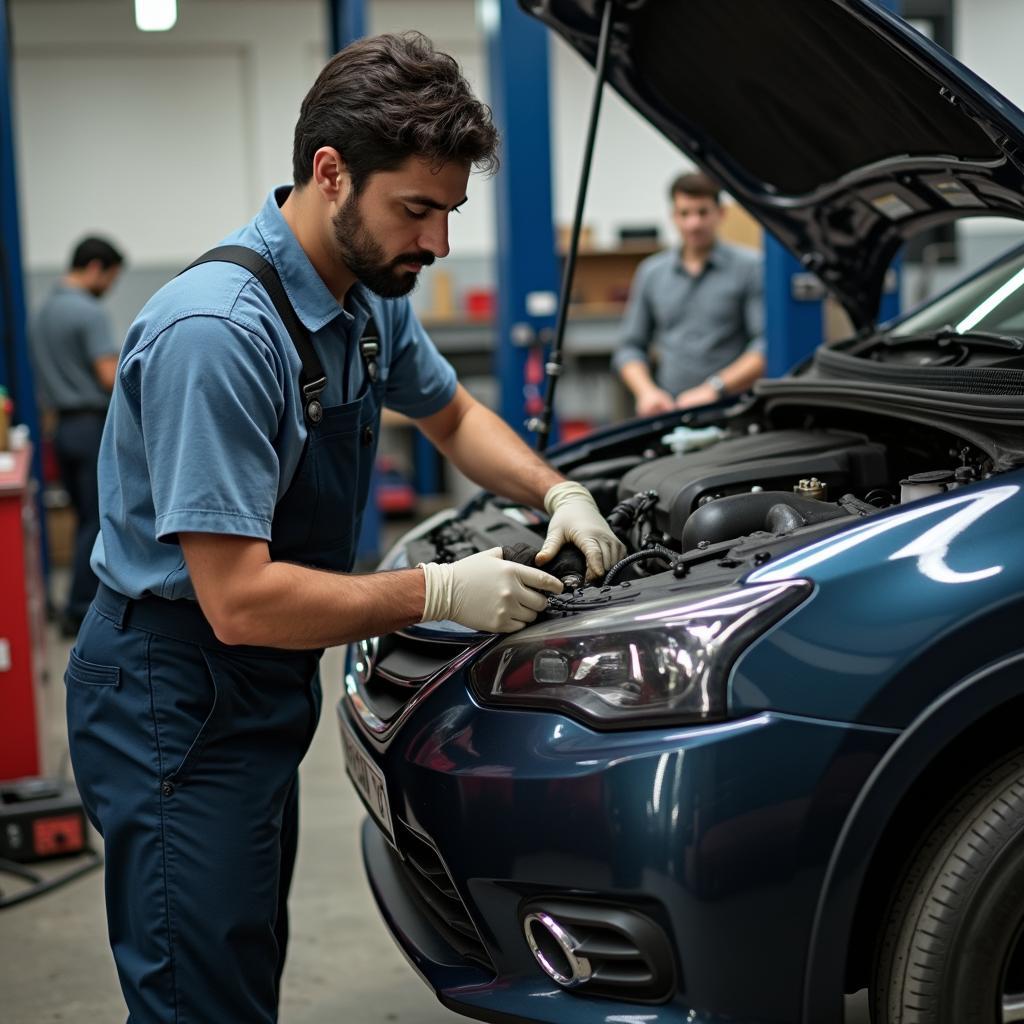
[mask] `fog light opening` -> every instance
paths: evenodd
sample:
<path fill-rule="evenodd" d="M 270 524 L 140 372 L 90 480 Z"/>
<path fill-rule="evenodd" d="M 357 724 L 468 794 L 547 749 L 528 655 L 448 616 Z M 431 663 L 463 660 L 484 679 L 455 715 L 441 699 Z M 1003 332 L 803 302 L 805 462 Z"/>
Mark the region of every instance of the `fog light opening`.
<path fill-rule="evenodd" d="M 559 985 L 566 988 L 575 988 L 589 981 L 592 975 L 592 969 L 588 959 L 577 954 L 578 942 L 547 913 L 531 913 L 524 919 L 523 926 L 528 945 L 542 970 Z"/>

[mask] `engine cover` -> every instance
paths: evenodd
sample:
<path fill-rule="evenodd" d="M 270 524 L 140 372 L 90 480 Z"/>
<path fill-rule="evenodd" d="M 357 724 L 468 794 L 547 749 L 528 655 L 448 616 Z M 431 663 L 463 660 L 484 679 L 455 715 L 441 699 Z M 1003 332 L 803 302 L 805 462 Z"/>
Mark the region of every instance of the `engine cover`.
<path fill-rule="evenodd" d="M 725 439 L 699 451 L 652 459 L 626 472 L 619 485 L 619 501 L 640 491 L 655 490 L 659 496 L 655 512 L 658 528 L 680 541 L 686 520 L 703 498 L 736 494 L 758 486 L 766 490 L 791 490 L 800 478 L 815 476 L 828 486 L 830 496 L 851 491 L 862 493 L 890 483 L 885 446 L 867 440 L 863 435 L 836 431 L 779 430 Z"/>

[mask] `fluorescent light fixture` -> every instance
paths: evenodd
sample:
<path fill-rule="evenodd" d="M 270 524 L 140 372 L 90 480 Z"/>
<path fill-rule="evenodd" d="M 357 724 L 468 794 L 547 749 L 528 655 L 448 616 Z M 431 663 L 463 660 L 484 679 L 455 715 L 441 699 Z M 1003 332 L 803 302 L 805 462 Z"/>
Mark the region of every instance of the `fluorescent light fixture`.
<path fill-rule="evenodd" d="M 477 24 L 482 33 L 486 35 L 499 31 L 501 19 L 501 12 L 499 0 L 477 0 L 476 9 L 476 18 Z"/>
<path fill-rule="evenodd" d="M 134 4 L 136 25 L 140 31 L 165 31 L 170 29 L 175 25 L 177 18 L 177 0 L 135 0 Z"/>

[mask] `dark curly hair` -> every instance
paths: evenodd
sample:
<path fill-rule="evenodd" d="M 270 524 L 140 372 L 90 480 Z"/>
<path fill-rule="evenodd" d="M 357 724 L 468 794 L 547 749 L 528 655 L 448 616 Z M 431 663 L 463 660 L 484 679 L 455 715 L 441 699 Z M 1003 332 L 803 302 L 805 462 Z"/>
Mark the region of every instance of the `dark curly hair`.
<path fill-rule="evenodd" d="M 311 180 L 314 153 L 323 146 L 335 147 L 346 162 L 357 194 L 373 172 L 395 169 L 412 155 L 440 165 L 454 160 L 467 163 L 491 174 L 497 169 L 498 136 L 489 108 L 474 97 L 454 58 L 435 50 L 431 41 L 416 31 L 399 35 L 388 34 L 361 39 L 344 48 L 329 61 L 302 102 L 294 136 L 293 175 L 297 187 Z"/>
<path fill-rule="evenodd" d="M 698 172 L 688 172 L 680 175 L 671 183 L 669 190 L 669 199 L 674 202 L 676 196 L 680 194 L 693 198 L 707 198 L 713 200 L 717 205 L 721 206 L 720 186 L 708 175 Z"/>

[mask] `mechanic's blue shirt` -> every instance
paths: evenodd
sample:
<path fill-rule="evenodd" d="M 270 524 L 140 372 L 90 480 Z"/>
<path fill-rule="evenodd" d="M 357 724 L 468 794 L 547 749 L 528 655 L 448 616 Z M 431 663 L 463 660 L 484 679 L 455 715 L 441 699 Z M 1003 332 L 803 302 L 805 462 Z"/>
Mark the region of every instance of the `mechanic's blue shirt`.
<path fill-rule="evenodd" d="M 264 289 L 247 270 L 232 264 L 209 262 L 168 283 L 149 300 L 127 333 L 103 438 L 99 464 L 101 527 L 91 561 L 99 580 L 133 598 L 148 592 L 169 599 L 195 596 L 176 536 L 180 531 L 238 535 L 270 540 L 275 505 L 288 489 L 307 440 L 299 386 L 301 362 Z M 319 276 L 279 211 L 291 188 L 274 191 L 253 221 L 221 243 L 249 246 L 274 264 L 298 316 L 310 332 L 329 382 L 321 399 L 326 409 L 359 396 L 366 381 L 357 342 L 371 313 L 381 336 L 380 374 L 386 406 L 416 419 L 438 412 L 455 396 L 456 376 L 420 325 L 407 298 L 384 300 L 357 283 L 340 306 Z"/>

